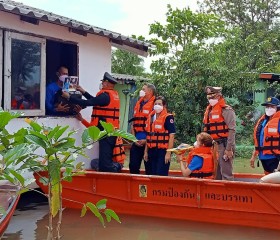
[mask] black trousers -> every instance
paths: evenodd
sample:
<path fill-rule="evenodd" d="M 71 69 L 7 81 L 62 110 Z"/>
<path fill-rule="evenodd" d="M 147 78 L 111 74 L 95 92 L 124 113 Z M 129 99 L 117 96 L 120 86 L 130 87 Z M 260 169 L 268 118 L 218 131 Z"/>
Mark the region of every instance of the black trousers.
<path fill-rule="evenodd" d="M 130 150 L 130 160 L 129 165 L 130 173 L 135 174 L 140 174 L 140 169 L 144 154 L 145 146 L 137 146 L 134 142 Z M 151 175 L 152 173 L 152 168 L 151 163 L 149 160 L 148 162 L 144 161 L 145 168 L 145 172 L 147 175 Z"/>
<path fill-rule="evenodd" d="M 170 167 L 170 163 L 169 161 L 166 165 L 165 161 L 166 149 L 150 148 L 148 150 L 148 163 L 150 162 L 152 166 L 152 175 L 167 176 L 168 176 L 169 168 Z"/>
<path fill-rule="evenodd" d="M 108 137 L 104 138 L 99 141 L 99 171 L 106 172 L 120 172 L 121 168 L 122 168 L 121 164 L 115 164 L 112 159 L 113 157 L 113 150 L 115 146 L 117 137 L 113 136 L 112 137 Z"/>
<path fill-rule="evenodd" d="M 262 159 L 260 160 L 265 171 L 269 173 L 273 173 L 276 168 L 277 168 L 279 163 L 279 159 L 275 158 L 271 159 L 267 159 L 263 160 Z"/>

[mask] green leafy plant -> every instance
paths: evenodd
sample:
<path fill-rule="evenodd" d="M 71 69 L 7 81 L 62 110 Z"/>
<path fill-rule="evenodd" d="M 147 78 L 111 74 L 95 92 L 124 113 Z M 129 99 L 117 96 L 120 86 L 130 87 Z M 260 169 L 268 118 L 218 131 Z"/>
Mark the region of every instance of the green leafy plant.
<path fill-rule="evenodd" d="M 254 145 L 237 145 L 236 148 L 235 155 L 236 157 L 240 157 L 244 159 L 244 158 L 246 159 L 250 159 L 252 155 L 253 150 L 255 149 Z"/>
<path fill-rule="evenodd" d="M 19 194 L 29 190 L 28 186 L 34 179 L 25 179 L 22 173 L 28 169 L 33 171 L 40 175 L 40 172 L 47 171 L 47 177 L 40 177 L 40 181 L 49 187 L 47 196 L 49 205 L 49 213 L 48 240 L 55 239 L 61 239 L 60 228 L 62 221 L 62 181 L 71 181 L 73 176 L 84 174 L 83 163 L 80 162 L 76 164 L 75 161 L 79 156 L 87 157 L 84 151 L 87 148 L 91 148 L 94 142 L 109 136 L 117 136 L 132 141 L 136 140 L 134 136 L 121 130 L 114 129 L 113 125 L 105 122 L 100 122 L 104 130 L 100 130 L 96 127 L 90 127 L 84 130 L 82 137 L 82 142 L 81 146 L 76 146 L 73 135 L 77 132 L 74 130 L 69 130 L 69 126 L 58 126 L 51 128 L 40 124 L 30 119 L 24 119 L 30 126 L 27 128 L 23 128 L 12 134 L 8 132 L 5 128 L 9 121 L 19 116 L 19 114 L 15 114 L 3 111 L 0 111 L 0 179 L 8 179 L 11 183 L 22 186 Z M 109 223 L 113 219 L 120 223 L 118 215 L 112 210 L 106 208 L 107 199 L 103 199 L 95 204 L 90 202 L 80 203 L 82 208 L 81 217 L 85 215 L 88 210 L 94 214 L 104 226 L 105 224 L 104 216 Z M 55 235 L 54 233 L 54 218 L 58 215 Z"/>

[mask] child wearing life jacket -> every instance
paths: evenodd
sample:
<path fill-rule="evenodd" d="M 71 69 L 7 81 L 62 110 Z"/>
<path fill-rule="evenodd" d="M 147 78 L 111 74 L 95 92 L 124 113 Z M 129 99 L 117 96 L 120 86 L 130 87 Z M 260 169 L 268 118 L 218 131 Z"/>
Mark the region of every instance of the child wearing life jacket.
<path fill-rule="evenodd" d="M 215 159 L 214 155 L 213 146 L 214 142 L 211 136 L 207 132 L 203 132 L 198 134 L 196 139 L 196 143 L 194 144 L 194 148 L 190 151 L 187 157 L 184 157 L 183 154 L 177 155 L 177 159 L 180 163 L 181 170 L 184 177 L 205 178 L 210 179 L 214 179 L 215 171 L 215 163 L 214 165 Z"/>

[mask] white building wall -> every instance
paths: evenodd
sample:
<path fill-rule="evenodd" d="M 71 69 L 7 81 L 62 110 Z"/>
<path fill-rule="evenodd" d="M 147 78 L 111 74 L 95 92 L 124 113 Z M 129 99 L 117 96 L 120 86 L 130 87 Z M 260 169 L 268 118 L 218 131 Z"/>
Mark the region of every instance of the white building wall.
<path fill-rule="evenodd" d="M 0 28 L 8 30 L 18 31 L 20 33 L 32 34 L 36 36 L 65 41 L 68 41 L 77 43 L 79 48 L 78 60 L 78 64 L 80 83 L 90 94 L 95 95 L 99 89 L 99 85 L 105 71 L 111 72 L 111 45 L 108 38 L 90 34 L 84 36 L 69 32 L 68 27 L 51 24 L 46 22 L 40 21 L 39 25 L 35 25 L 21 21 L 18 15 L 7 13 L 0 11 Z M 81 133 L 84 127 L 80 122 L 73 117 L 49 117 L 47 118 L 43 117 L 38 119 L 38 122 L 42 123 L 47 126 L 53 127 L 57 125 L 69 125 L 70 128 L 79 129 L 77 136 L 77 144 L 81 144 Z M 26 125 L 23 118 L 19 119 L 15 119 L 11 121 L 7 128 L 11 131 L 15 131 Z M 98 148 L 96 144 L 93 149 L 87 151 L 90 159 L 98 157 Z M 91 106 L 82 111 L 82 115 L 88 120 L 90 120 L 91 112 Z M 90 168 L 90 160 L 87 159 L 80 159 L 86 162 L 86 168 Z"/>

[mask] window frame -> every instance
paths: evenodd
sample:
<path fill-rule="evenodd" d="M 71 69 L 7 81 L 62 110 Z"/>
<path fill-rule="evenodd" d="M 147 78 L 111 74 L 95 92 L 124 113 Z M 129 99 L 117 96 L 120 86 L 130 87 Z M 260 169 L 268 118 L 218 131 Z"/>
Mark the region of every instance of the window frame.
<path fill-rule="evenodd" d="M 46 86 L 46 39 L 44 38 L 36 37 L 28 35 L 9 31 L 4 31 L 4 44 L 5 42 L 4 51 L 4 81 L 1 82 L 4 83 L 4 109 L 6 110 L 18 112 L 24 112 L 26 116 L 41 116 L 45 115 L 45 108 Z M 40 93 L 40 109 L 34 109 L 30 110 L 20 109 L 19 110 L 11 109 L 11 51 L 12 39 L 16 39 L 20 40 L 33 42 L 41 44 L 41 70 Z"/>

